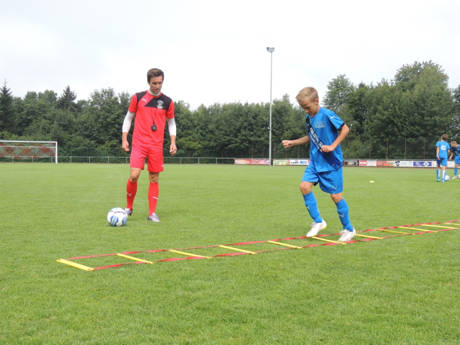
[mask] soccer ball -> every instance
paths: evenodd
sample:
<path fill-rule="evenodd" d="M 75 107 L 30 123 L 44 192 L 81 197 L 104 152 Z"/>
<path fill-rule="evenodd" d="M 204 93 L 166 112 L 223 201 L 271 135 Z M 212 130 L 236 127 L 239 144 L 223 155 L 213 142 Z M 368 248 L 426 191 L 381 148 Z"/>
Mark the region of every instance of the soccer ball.
<path fill-rule="evenodd" d="M 449 175 L 446 174 L 445 177 L 445 181 L 449 181 L 450 179 Z"/>
<path fill-rule="evenodd" d="M 128 218 L 128 216 L 124 209 L 117 207 L 118 208 L 113 208 L 108 212 L 107 216 L 107 220 L 110 225 L 116 227 L 124 226 L 127 222 Z"/>

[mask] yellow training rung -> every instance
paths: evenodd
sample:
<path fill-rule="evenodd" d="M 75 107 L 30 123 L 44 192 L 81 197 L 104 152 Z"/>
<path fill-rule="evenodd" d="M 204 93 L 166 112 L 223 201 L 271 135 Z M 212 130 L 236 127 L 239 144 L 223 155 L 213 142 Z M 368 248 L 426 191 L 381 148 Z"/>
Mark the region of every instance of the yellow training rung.
<path fill-rule="evenodd" d="M 413 234 L 409 232 L 404 232 L 392 230 L 384 229 L 378 229 L 375 231 L 390 232 L 388 233 L 404 234 Z"/>
<path fill-rule="evenodd" d="M 279 242 L 275 241 L 266 241 L 269 243 L 278 245 L 287 247 L 291 248 L 302 249 L 302 247 L 297 246 L 289 244 Z"/>
<path fill-rule="evenodd" d="M 94 269 L 90 267 L 81 264 L 75 263 L 75 262 L 64 259 L 59 259 L 56 261 L 76 268 L 86 271 L 93 271 Z"/>
<path fill-rule="evenodd" d="M 433 231 L 431 230 L 429 230 L 417 228 L 411 227 L 400 226 L 397 228 L 406 229 L 418 231 L 431 232 Z"/>
<path fill-rule="evenodd" d="M 255 252 L 241 249 L 228 246 L 223 245 L 219 245 L 218 247 L 231 250 L 235 251 L 240 252 L 246 253 L 254 255 L 258 253 Z"/>
<path fill-rule="evenodd" d="M 460 227 L 459 226 L 455 226 L 458 224 L 448 223 L 444 223 L 442 224 L 447 224 L 451 227 L 455 228 L 456 229 L 460 229 Z"/>
<path fill-rule="evenodd" d="M 342 242 L 330 240 L 324 238 L 313 236 L 314 237 L 309 237 L 311 238 L 323 241 L 328 242 L 339 244 L 343 244 L 343 245 L 347 243 L 343 242 Z"/>
<path fill-rule="evenodd" d="M 139 262 L 142 262 L 150 264 L 154 264 L 154 262 L 138 258 L 124 254 L 120 253 L 117 253 L 116 255 L 127 259 Z"/>
<path fill-rule="evenodd" d="M 363 237 L 366 238 L 379 239 L 383 239 L 382 237 L 372 236 L 359 234 L 355 234 L 355 236 Z"/>
<path fill-rule="evenodd" d="M 459 228 L 448 226 L 432 225 L 427 224 L 423 224 L 423 226 L 432 227 L 446 229 L 450 229 L 452 230 L 457 229 Z"/>
<path fill-rule="evenodd" d="M 200 257 L 204 258 L 211 259 L 211 257 L 200 255 L 195 254 L 186 252 L 184 252 L 172 249 L 170 249 L 167 251 L 174 253 L 183 255 L 187 256 Z"/>

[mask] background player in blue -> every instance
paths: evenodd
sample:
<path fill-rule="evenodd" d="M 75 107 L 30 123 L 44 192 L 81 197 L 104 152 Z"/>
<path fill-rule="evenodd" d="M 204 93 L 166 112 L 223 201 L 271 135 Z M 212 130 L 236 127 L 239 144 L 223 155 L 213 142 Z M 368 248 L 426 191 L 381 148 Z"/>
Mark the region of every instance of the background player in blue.
<path fill-rule="evenodd" d="M 450 159 L 454 159 L 454 163 L 455 165 L 454 170 L 454 174 L 453 179 L 457 179 L 458 177 L 458 169 L 460 166 L 460 147 L 456 141 L 452 141 L 450 145 L 451 147 L 451 152 Z"/>
<path fill-rule="evenodd" d="M 441 181 L 445 182 L 446 169 L 447 165 L 450 146 L 447 142 L 448 138 L 448 134 L 444 134 L 441 136 L 441 140 L 436 143 L 436 148 L 437 170 L 436 169 L 437 176 L 437 182 Z"/>
<path fill-rule="evenodd" d="M 343 176 L 342 171 L 343 157 L 340 145 L 349 132 L 349 128 L 340 117 L 330 110 L 320 107 L 317 90 L 309 86 L 301 90 L 296 98 L 299 104 L 306 112 L 306 125 L 307 135 L 299 139 L 282 141 L 284 148 L 310 143 L 310 163 L 305 170 L 300 186 L 306 207 L 313 221 L 311 227 L 306 236 L 311 237 L 317 235 L 319 231 L 326 228 L 327 224 L 320 214 L 315 197 L 312 191 L 313 186 L 319 183 L 320 189 L 329 194 L 336 205 L 338 214 L 343 227 L 339 241 L 350 241 L 356 233 L 349 217 L 349 208 L 342 195 L 343 187 Z"/>

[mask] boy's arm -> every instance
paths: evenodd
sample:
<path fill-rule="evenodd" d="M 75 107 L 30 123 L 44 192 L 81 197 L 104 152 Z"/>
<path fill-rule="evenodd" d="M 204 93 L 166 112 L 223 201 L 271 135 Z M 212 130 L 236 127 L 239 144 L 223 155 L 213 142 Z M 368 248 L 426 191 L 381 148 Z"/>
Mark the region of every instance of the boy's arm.
<path fill-rule="evenodd" d="M 321 149 L 322 152 L 330 152 L 334 151 L 339 144 L 343 141 L 348 134 L 350 130 L 349 128 L 346 124 L 342 124 L 344 125 L 340 128 L 339 134 L 334 142 L 330 145 L 323 145 Z"/>
<path fill-rule="evenodd" d="M 307 136 L 306 136 L 293 140 L 284 140 L 283 139 L 282 144 L 285 149 L 295 146 L 305 144 L 309 142 L 309 137 Z"/>

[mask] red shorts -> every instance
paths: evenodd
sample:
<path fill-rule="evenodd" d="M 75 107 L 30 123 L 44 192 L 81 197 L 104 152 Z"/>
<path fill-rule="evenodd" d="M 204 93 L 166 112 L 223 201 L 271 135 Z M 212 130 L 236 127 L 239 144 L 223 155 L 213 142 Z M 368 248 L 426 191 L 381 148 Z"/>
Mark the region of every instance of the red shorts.
<path fill-rule="evenodd" d="M 132 151 L 130 157 L 130 168 L 138 168 L 143 170 L 145 165 L 145 160 L 147 157 L 148 163 L 148 171 L 156 173 L 164 171 L 163 164 L 163 152 L 162 148 L 152 147 L 137 146 L 133 146 Z"/>

